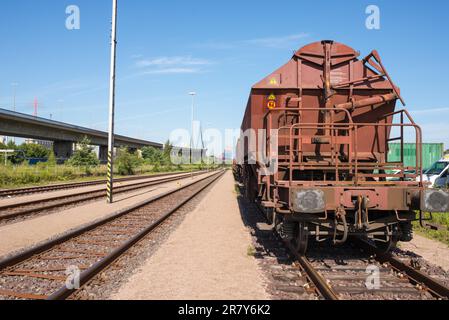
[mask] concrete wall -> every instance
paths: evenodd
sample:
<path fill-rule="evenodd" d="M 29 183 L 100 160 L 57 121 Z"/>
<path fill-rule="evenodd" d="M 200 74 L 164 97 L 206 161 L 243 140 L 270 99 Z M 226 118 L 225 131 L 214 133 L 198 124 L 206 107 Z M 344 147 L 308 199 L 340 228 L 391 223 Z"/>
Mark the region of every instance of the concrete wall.
<path fill-rule="evenodd" d="M 100 146 L 99 149 L 99 159 L 101 163 L 107 163 L 108 159 L 108 147 L 106 146 Z"/>
<path fill-rule="evenodd" d="M 70 158 L 73 154 L 73 143 L 68 141 L 55 141 L 53 145 L 53 150 L 56 158 L 61 158 L 66 159 Z"/>

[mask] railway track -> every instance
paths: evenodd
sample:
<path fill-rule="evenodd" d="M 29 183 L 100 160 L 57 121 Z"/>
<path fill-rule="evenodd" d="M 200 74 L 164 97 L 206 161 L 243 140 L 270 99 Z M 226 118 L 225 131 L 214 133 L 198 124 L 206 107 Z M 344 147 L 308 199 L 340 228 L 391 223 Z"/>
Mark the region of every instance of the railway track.
<path fill-rule="evenodd" d="M 434 274 L 430 275 L 426 272 L 419 270 L 420 266 L 411 257 L 400 257 L 391 253 L 383 254 L 370 244 L 359 240 L 354 240 L 340 247 L 334 247 L 326 243 L 319 245 L 312 246 L 305 256 L 298 254 L 290 244 L 285 243 L 275 232 L 259 230 L 256 223 L 252 223 L 256 242 L 256 257 L 261 260 L 271 279 L 273 289 L 271 293 L 275 299 L 279 296 L 286 299 L 360 300 L 430 300 L 449 299 L 449 278 Z M 260 222 L 265 216 L 258 205 L 251 205 L 250 210 L 256 211 L 259 218 L 255 218 Z"/>
<path fill-rule="evenodd" d="M 159 195 L 125 210 L 118 212 L 112 216 L 86 226 L 0 262 L 0 300 L 18 300 L 22 299 L 45 300 L 58 300 L 68 298 L 96 275 L 109 266 L 128 250 L 163 223 L 174 213 L 194 198 L 223 175 L 224 171 L 220 171 L 172 191 Z"/>
<path fill-rule="evenodd" d="M 0 198 L 21 196 L 25 195 L 55 191 L 59 190 L 72 189 L 103 184 L 106 184 L 106 180 L 92 180 L 94 181 L 89 181 L 72 183 L 58 184 L 43 186 L 30 187 L 26 188 L 14 189 L 10 189 L 0 190 Z M 123 182 L 139 180 L 162 177 L 170 176 L 184 173 L 182 172 L 177 172 L 175 173 L 166 173 L 162 174 L 148 175 L 132 177 L 127 177 L 114 179 L 114 183 Z"/>
<path fill-rule="evenodd" d="M 356 239 L 344 247 L 320 246 L 311 249 L 305 257 L 292 253 L 308 276 L 310 281 L 322 298 L 329 300 L 424 300 L 449 299 L 449 288 L 436 279 L 418 270 L 413 266 L 406 259 L 402 260 L 391 253 L 385 254 L 378 251 L 371 245 Z"/>
<path fill-rule="evenodd" d="M 0 223 L 7 223 L 14 219 L 26 217 L 55 209 L 74 205 L 83 202 L 95 200 L 105 196 L 105 188 L 100 188 L 98 189 L 81 192 L 73 193 L 69 195 L 64 195 L 35 200 L 19 202 L 13 204 L 0 206 Z M 122 186 L 118 186 L 114 188 L 114 194 L 119 194 L 154 186 L 192 176 L 197 176 L 205 173 L 203 172 L 197 172 L 192 174 L 188 173 L 182 174 L 165 176 L 154 180 L 135 183 Z"/>

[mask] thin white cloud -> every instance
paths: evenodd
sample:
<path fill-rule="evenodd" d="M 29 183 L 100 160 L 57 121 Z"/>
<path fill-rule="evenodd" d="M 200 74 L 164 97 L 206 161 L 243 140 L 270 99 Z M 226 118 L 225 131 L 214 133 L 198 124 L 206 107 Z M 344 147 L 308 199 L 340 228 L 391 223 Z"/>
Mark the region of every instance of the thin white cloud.
<path fill-rule="evenodd" d="M 185 74 L 200 73 L 201 71 L 200 69 L 194 68 L 159 68 L 161 69 L 157 69 L 147 70 L 141 73 L 144 74 Z"/>
<path fill-rule="evenodd" d="M 257 38 L 238 41 L 224 42 L 213 42 L 201 44 L 197 45 L 197 47 L 209 48 L 214 49 L 229 49 L 240 48 L 246 46 L 254 46 L 272 48 L 279 48 L 296 47 L 300 41 L 310 36 L 309 34 L 305 33 L 299 33 L 283 36 L 277 36 Z"/>
<path fill-rule="evenodd" d="M 409 110 L 412 114 L 417 114 L 421 115 L 428 114 L 433 114 L 437 112 L 445 112 L 449 111 L 449 107 L 442 107 L 440 108 L 423 108 L 419 109 Z"/>
<path fill-rule="evenodd" d="M 138 67 L 161 66 L 199 66 L 212 64 L 209 60 L 193 58 L 189 56 L 176 56 L 174 57 L 162 57 L 151 59 L 145 59 L 137 61 L 136 64 Z"/>
<path fill-rule="evenodd" d="M 277 48 L 291 45 L 296 44 L 301 40 L 309 36 L 308 34 L 304 33 L 299 33 L 301 34 L 296 34 L 279 37 L 273 37 L 261 38 L 243 41 L 249 45 L 256 45 L 266 47 L 270 47 Z"/>
<path fill-rule="evenodd" d="M 148 59 L 140 59 L 135 62 L 135 67 L 143 71 L 138 74 L 142 75 L 161 74 L 187 74 L 200 73 L 205 71 L 204 68 L 209 65 L 213 64 L 213 62 L 206 59 L 194 58 L 190 56 L 166 56 L 164 57 L 160 57 Z"/>

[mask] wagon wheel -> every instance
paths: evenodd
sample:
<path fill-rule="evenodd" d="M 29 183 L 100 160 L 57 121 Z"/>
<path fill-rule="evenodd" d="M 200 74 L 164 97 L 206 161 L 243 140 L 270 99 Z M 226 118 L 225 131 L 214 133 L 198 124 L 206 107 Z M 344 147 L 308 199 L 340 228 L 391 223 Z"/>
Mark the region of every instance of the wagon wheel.
<path fill-rule="evenodd" d="M 385 242 L 386 241 L 381 241 L 374 239 L 375 241 L 376 248 L 382 252 L 383 253 L 387 253 L 395 249 L 399 240 L 397 236 L 395 235 L 393 235 L 387 238 L 389 239 Z M 386 234 L 387 233 L 391 232 L 391 228 L 388 226 L 385 227 Z"/>
<path fill-rule="evenodd" d="M 291 242 L 294 249 L 298 254 L 303 255 L 306 253 L 308 246 L 308 241 L 309 235 L 307 223 L 303 222 L 298 222 L 295 232 L 295 237 Z"/>

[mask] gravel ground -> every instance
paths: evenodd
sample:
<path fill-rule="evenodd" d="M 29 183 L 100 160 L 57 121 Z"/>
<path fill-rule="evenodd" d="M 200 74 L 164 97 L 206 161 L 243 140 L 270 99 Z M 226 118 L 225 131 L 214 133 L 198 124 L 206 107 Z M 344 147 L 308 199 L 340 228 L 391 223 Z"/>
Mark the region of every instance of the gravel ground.
<path fill-rule="evenodd" d="M 160 186 L 139 190 L 125 194 L 119 195 L 115 198 L 115 202 L 111 205 L 106 204 L 105 200 L 100 200 L 64 210 L 47 215 L 34 218 L 13 224 L 0 226 L 0 258 L 20 251 L 73 229 L 98 219 L 103 218 L 117 211 L 128 207 L 156 195 L 178 187 L 183 184 L 190 182 L 192 178 L 187 178 L 176 182 L 172 182 L 164 184 Z"/>
<path fill-rule="evenodd" d="M 434 298 L 428 293 L 424 291 L 420 291 L 404 277 L 400 274 L 398 274 L 387 265 L 379 263 L 370 255 L 351 243 L 347 243 L 339 247 L 334 247 L 327 243 L 321 244 L 312 244 L 308 250 L 307 257 L 313 266 L 328 282 L 334 290 L 339 294 L 339 298 L 343 300 L 433 300 Z M 379 276 L 379 287 L 371 288 L 367 284 L 368 276 L 371 275 L 367 268 L 378 268 Z"/>
<path fill-rule="evenodd" d="M 0 289 L 7 290 L 14 290 L 40 295 L 48 295 L 61 286 L 66 278 L 65 271 L 68 266 L 75 266 L 79 268 L 88 267 L 116 248 L 118 244 L 123 243 L 133 236 L 158 219 L 169 209 L 173 208 L 176 204 L 186 198 L 201 186 L 207 183 L 209 179 L 198 184 L 179 191 L 160 200 L 155 201 L 92 230 L 68 241 L 55 246 L 43 253 L 5 270 L 0 273 Z M 19 270 L 36 270 L 45 268 L 45 277 L 52 277 L 51 281 L 39 279 L 32 277 L 22 277 L 16 274 L 24 272 Z"/>
<path fill-rule="evenodd" d="M 441 268 L 444 270 L 449 272 L 449 247 L 445 244 L 441 242 L 434 240 L 429 239 L 415 233 L 414 238 L 411 242 L 407 243 L 400 243 L 400 249 L 404 252 L 414 253 L 416 255 L 420 256 L 421 258 L 430 262 L 436 266 Z"/>
<path fill-rule="evenodd" d="M 311 247 L 311 254 L 315 265 L 319 270 L 335 287 L 343 299 L 434 299 L 430 295 L 424 292 L 420 292 L 406 280 L 402 279 L 389 268 L 379 264 L 369 256 L 360 253 L 349 246 L 345 246 L 346 249 L 333 249 L 325 246 L 320 249 Z M 264 222 L 264 218 L 255 206 L 241 197 L 239 201 L 243 219 L 245 223 L 252 231 L 255 255 L 267 279 L 267 290 L 271 295 L 272 299 L 288 299 L 301 300 L 318 298 L 308 290 L 307 282 L 293 263 L 294 259 L 290 256 L 272 233 L 258 230 L 256 226 L 257 222 Z M 414 247 L 411 251 L 397 250 L 393 253 L 406 262 L 410 261 L 422 271 L 444 284 L 449 286 L 449 273 L 430 261 L 440 261 L 449 258 L 447 247 L 443 244 L 416 236 L 415 240 L 409 244 L 401 243 L 402 250 L 410 244 Z M 373 292 L 366 292 L 365 282 L 367 277 L 366 268 L 368 264 L 376 265 L 379 269 L 381 277 L 381 288 Z M 435 259 L 439 253 L 445 256 Z M 418 253 L 427 254 L 425 259 Z"/>
<path fill-rule="evenodd" d="M 78 207 L 83 203 L 93 202 L 105 197 L 105 186 L 97 186 L 97 188 L 92 190 L 80 190 L 82 191 L 71 190 L 71 192 L 66 193 L 59 199 L 55 199 L 53 193 L 48 197 L 44 197 L 37 203 L 24 202 L 18 198 L 16 201 L 11 208 L 0 207 L 0 226 L 15 223 L 35 217 L 45 215 L 74 207 Z M 122 194 L 127 194 L 152 187 L 157 188 L 157 186 L 151 184 L 160 183 L 158 180 L 168 179 L 172 180 L 182 176 L 189 177 L 189 174 L 177 175 L 155 179 L 144 179 L 132 182 L 120 182 L 115 184 L 115 198 Z"/>
<path fill-rule="evenodd" d="M 441 266 L 439 263 L 434 263 L 441 261 L 440 258 L 436 258 L 432 255 L 427 257 L 425 257 L 419 254 L 420 249 L 413 249 L 413 251 L 406 250 L 402 244 L 400 249 L 396 249 L 393 253 L 396 257 L 400 258 L 404 263 L 410 264 L 422 272 L 431 276 L 438 281 L 444 285 L 449 287 L 449 271 Z M 438 248 L 434 246 L 433 250 L 438 250 Z M 426 254 L 428 252 L 427 250 L 423 252 Z M 433 241 L 428 239 L 423 239 L 426 240 Z M 432 251 L 432 249 L 429 250 Z"/>
<path fill-rule="evenodd" d="M 103 300 L 110 299 L 111 295 L 116 293 L 129 279 L 143 263 L 155 253 L 165 242 L 168 238 L 179 226 L 184 220 L 187 214 L 194 210 L 197 205 L 206 197 L 211 187 L 209 187 L 199 195 L 176 212 L 160 226 L 137 243 L 111 265 L 98 275 L 92 279 L 78 292 L 69 298 L 72 300 Z"/>
<path fill-rule="evenodd" d="M 257 224 L 265 222 L 265 220 L 261 213 L 255 205 L 250 203 L 243 197 L 239 195 L 238 199 L 241 215 L 244 222 L 251 233 L 252 241 L 252 248 L 254 248 L 254 256 L 263 274 L 265 281 L 266 290 L 272 300 L 316 300 L 318 297 L 313 289 L 312 290 L 305 276 L 278 236 L 273 231 L 262 231 L 257 228 Z"/>
<path fill-rule="evenodd" d="M 67 195 L 71 195 L 82 192 L 89 191 L 101 190 L 105 190 L 106 185 L 94 185 L 71 189 L 66 189 L 47 192 L 41 193 L 32 194 L 21 196 L 14 196 L 0 199 L 0 207 L 3 206 L 14 205 L 20 203 L 50 198 Z M 130 181 L 116 182 L 114 185 L 118 187 L 123 186 L 131 185 L 137 183 L 157 180 L 163 177 L 147 177 L 149 178 L 138 180 Z"/>
<path fill-rule="evenodd" d="M 165 242 L 137 271 L 116 293 L 111 294 L 110 299 L 152 299 L 156 300 L 173 299 L 208 299 L 212 300 L 221 299 L 269 299 L 264 287 L 264 278 L 254 258 L 248 255 L 248 249 L 251 245 L 251 238 L 241 219 L 232 174 L 229 172 L 214 186 L 205 199 L 199 203 L 198 207 L 187 215 L 183 223 L 168 238 Z"/>
<path fill-rule="evenodd" d="M 85 187 L 98 185 L 98 186 L 107 184 L 105 179 L 101 180 L 99 176 L 97 179 L 93 180 L 87 179 L 84 181 L 79 181 L 55 182 L 34 186 L 26 186 L 22 188 L 0 189 L 0 201 L 6 199 L 16 199 L 34 194 L 41 194 L 49 192 L 54 192 L 58 191 L 71 189 L 71 190 Z M 166 173 L 148 174 L 133 176 L 122 177 L 114 179 L 114 183 L 117 184 L 134 181 L 144 181 L 145 179 L 154 178 L 171 175 L 178 175 L 183 173 L 181 172 L 174 173 Z"/>

